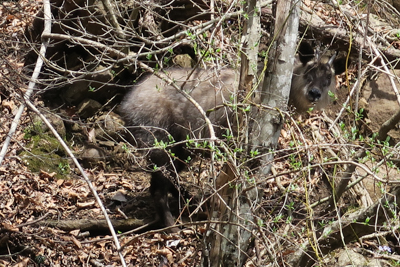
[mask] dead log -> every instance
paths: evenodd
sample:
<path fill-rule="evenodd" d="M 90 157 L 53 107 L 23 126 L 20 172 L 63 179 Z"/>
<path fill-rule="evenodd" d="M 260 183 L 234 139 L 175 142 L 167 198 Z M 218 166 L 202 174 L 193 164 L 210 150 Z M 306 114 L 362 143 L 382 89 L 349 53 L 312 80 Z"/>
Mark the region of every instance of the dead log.
<path fill-rule="evenodd" d="M 55 227 L 65 231 L 70 231 L 78 229 L 82 232 L 85 231 L 108 231 L 109 229 L 106 220 L 86 219 L 82 219 L 80 220 L 47 220 L 36 223 L 36 225 L 41 226 Z M 111 220 L 113 226 L 116 231 L 128 231 L 145 225 L 144 221 L 139 219 L 129 219 L 125 220 Z"/>

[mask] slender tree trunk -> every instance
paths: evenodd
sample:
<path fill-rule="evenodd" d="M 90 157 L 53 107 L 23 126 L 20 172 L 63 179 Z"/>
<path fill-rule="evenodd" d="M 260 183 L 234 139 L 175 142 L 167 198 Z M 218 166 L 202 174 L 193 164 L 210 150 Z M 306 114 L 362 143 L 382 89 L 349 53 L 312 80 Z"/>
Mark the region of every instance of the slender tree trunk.
<path fill-rule="evenodd" d="M 248 251 L 251 250 L 253 243 L 254 218 L 253 214 L 257 201 L 257 188 L 245 190 L 247 188 L 253 186 L 240 176 L 240 172 L 236 169 L 235 162 L 227 162 L 224 167 L 223 170 L 216 180 L 216 193 L 211 202 L 213 203 L 211 215 L 212 221 L 222 222 L 210 224 L 204 240 L 203 261 L 203 266 L 243 266 L 248 257 Z M 249 92 L 253 85 L 253 81 L 257 72 L 256 68 L 257 64 L 258 47 L 260 36 L 260 3 L 256 0 L 250 0 L 248 4 L 247 12 L 248 18 L 245 23 L 241 59 L 241 71 L 238 94 L 238 99 L 243 100 L 245 92 Z"/>
<path fill-rule="evenodd" d="M 286 109 L 291 87 L 291 79 L 296 51 L 297 38 L 299 22 L 299 6 L 300 2 L 297 0 L 278 0 L 275 10 L 275 15 L 276 19 L 274 29 L 274 37 L 268 57 L 267 69 L 261 93 L 261 103 L 268 106 L 277 108 L 281 110 Z M 273 151 L 276 147 L 283 123 L 283 118 L 278 110 L 270 110 L 270 111 L 259 113 L 257 127 L 261 127 L 258 131 L 253 128 L 253 149 L 258 149 L 264 152 Z M 261 165 L 261 175 L 269 174 L 274 153 L 265 153 Z"/>

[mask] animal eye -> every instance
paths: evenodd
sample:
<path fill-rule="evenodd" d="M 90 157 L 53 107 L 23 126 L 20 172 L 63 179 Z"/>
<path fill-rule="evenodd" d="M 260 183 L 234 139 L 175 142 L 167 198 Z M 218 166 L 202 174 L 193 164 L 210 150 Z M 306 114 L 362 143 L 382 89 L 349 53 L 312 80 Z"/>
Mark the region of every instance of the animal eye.
<path fill-rule="evenodd" d="M 307 75 L 306 78 L 307 82 L 310 83 L 314 80 L 313 79 L 312 75 Z"/>
<path fill-rule="evenodd" d="M 328 87 L 331 83 L 331 79 L 329 78 L 327 78 L 324 82 L 323 86 L 326 87 Z"/>

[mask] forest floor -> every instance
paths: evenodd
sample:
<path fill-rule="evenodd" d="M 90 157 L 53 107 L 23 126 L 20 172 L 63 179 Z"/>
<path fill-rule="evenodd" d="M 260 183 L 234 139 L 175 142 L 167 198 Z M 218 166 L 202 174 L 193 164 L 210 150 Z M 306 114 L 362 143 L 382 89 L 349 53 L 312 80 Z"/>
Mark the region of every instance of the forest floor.
<path fill-rule="evenodd" d="M 16 131 L 8 147 L 6 156 L 0 166 L 0 266 L 121 266 L 119 255 L 104 223 L 104 216 L 87 183 L 80 176 L 78 171 L 72 166 L 68 178 L 57 178 L 54 173 L 44 171 L 32 172 L 21 157 L 21 152 L 30 150 L 25 136 L 33 123 L 33 114 L 25 109 Z M 0 140 L 3 148 L 14 118 L 21 103 L 21 96 L 26 91 L 28 78 L 24 76 L 24 55 L 33 48 L 28 46 L 24 34 L 26 28 L 30 25 L 41 6 L 41 2 L 32 0 L 0 2 L 0 115 Z M 145 231 L 125 233 L 121 230 L 118 234 L 121 245 L 129 244 L 121 251 L 128 266 L 200 266 L 204 225 L 185 228 L 178 233 L 168 234 L 162 231 Z M 142 171 L 127 171 L 120 167 L 110 168 L 85 168 L 86 173 L 94 185 L 112 220 L 123 220 L 127 217 L 138 219 L 132 224 L 138 226 L 151 222 L 155 215 L 149 191 L 149 174 Z M 279 186 L 290 186 L 295 187 L 292 200 L 303 197 L 305 188 L 300 179 L 294 181 L 294 174 L 283 175 L 278 186 L 275 181 L 266 184 L 263 189 L 262 213 L 267 214 L 281 198 Z M 307 131 L 315 126 L 326 143 L 334 142 L 323 120 L 317 115 L 308 118 L 299 127 L 305 127 Z M 313 191 L 311 195 L 314 201 L 330 193 L 330 189 L 321 181 L 321 173 L 315 172 L 308 182 Z M 280 142 L 280 147 L 288 147 L 292 139 L 290 132 L 290 125 L 285 125 Z M 275 167 L 277 171 L 283 172 L 291 168 L 290 159 L 286 161 L 277 161 Z M 277 232 L 284 231 L 286 223 L 283 219 Z M 33 101 L 39 105 L 43 104 L 39 98 Z M 305 141 L 311 144 L 312 140 L 305 136 Z M 374 192 L 377 188 L 372 185 L 369 190 Z M 291 253 L 290 249 L 281 252 L 283 258 L 285 252 Z M 79 231 L 74 223 L 80 223 Z M 188 172 L 181 175 L 189 178 Z M 298 222 L 304 223 L 304 216 Z M 82 227 L 86 222 L 90 227 Z M 315 149 L 316 158 L 319 152 Z M 341 109 L 339 104 L 335 109 Z"/>
<path fill-rule="evenodd" d="M 65 221 L 69 224 L 85 219 L 104 220 L 102 213 L 94 199 L 86 182 L 72 173 L 69 179 L 57 179 L 54 174 L 43 171 L 37 173 L 31 172 L 19 155 L 24 150 L 29 150 L 25 139 L 26 129 L 32 125 L 32 115 L 25 110 L 0 168 L 0 266 L 121 266 L 118 254 L 105 226 L 96 231 L 62 230 L 58 227 L 48 227 L 48 221 L 53 218 L 55 222 Z M 1 1 L 0 6 L 0 42 L 1 58 L 0 81 L 0 138 L 2 147 L 9 132 L 12 121 L 20 105 L 21 94 L 26 91 L 27 85 L 23 72 L 25 54 L 31 49 L 27 44 L 24 34 L 26 27 L 30 25 L 41 7 L 41 1 L 22 0 L 20 1 Z M 134 210 L 134 217 L 150 222 L 155 215 L 152 207 L 147 204 L 152 202 L 148 193 L 149 175 L 143 172 L 134 173 L 117 170 L 110 172 L 93 169 L 86 169 L 87 174 L 93 182 L 107 208 L 112 219 L 121 219 L 125 216 L 119 208 L 122 202 L 126 210 Z M 199 266 L 199 239 L 194 231 L 187 230 L 177 234 L 169 235 L 158 232 L 137 237 L 123 252 L 126 263 L 130 266 L 168 266 L 170 262 L 179 262 L 178 266 Z M 125 244 L 133 236 L 121 236 L 120 243 Z M 119 194 L 124 194 L 124 199 L 118 198 Z"/>

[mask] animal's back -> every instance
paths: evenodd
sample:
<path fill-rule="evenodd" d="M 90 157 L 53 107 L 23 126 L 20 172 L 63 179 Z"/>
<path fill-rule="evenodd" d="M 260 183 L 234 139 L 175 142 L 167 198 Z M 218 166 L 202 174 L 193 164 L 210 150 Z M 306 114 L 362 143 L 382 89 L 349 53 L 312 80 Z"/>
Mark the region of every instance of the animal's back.
<path fill-rule="evenodd" d="M 173 136 L 176 141 L 185 140 L 187 135 L 198 138 L 201 133 L 204 138 L 204 133 L 205 121 L 197 108 L 185 97 L 171 85 L 154 75 L 150 75 L 135 86 L 122 103 L 120 110 L 135 137 L 140 139 L 146 143 L 152 143 L 153 135 L 158 139 L 165 139 L 167 132 Z M 229 69 L 225 69 L 220 72 L 209 70 L 195 70 L 188 79 L 188 76 L 191 70 L 186 69 L 170 68 L 166 72 L 179 88 L 184 85 L 182 89 L 188 93 L 205 111 L 212 109 L 218 106 L 220 107 L 209 115 L 210 120 L 217 125 L 226 125 L 227 112 L 225 108 L 220 108 L 223 103 L 231 101 L 231 97 L 235 92 L 238 83 L 237 81 L 238 77 L 236 71 Z M 146 130 L 136 127 L 138 126 L 146 126 Z"/>

